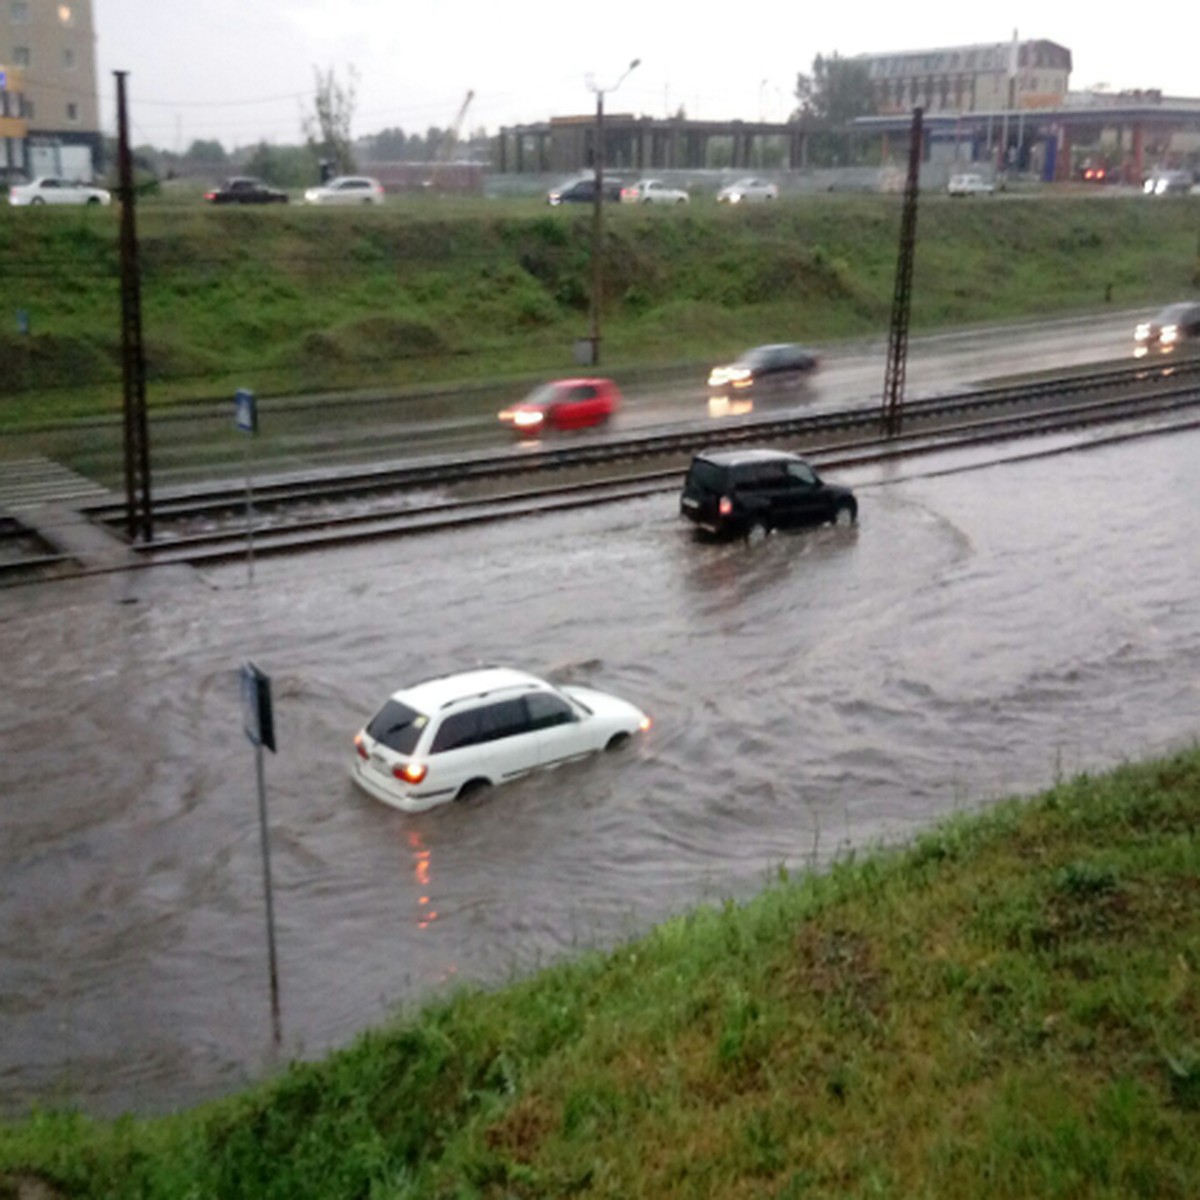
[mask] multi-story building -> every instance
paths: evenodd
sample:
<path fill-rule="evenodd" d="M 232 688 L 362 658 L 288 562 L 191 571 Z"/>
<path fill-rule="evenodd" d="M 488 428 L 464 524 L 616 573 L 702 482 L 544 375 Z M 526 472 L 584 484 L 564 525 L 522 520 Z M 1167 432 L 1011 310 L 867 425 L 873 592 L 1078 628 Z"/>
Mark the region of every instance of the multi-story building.
<path fill-rule="evenodd" d="M 1070 49 L 1046 40 L 1015 40 L 1011 41 L 928 50 L 857 56 L 853 61 L 866 63 L 879 115 L 907 113 L 919 105 L 929 114 L 993 112 L 1050 109 L 1065 105 L 1072 62 Z"/>
<path fill-rule="evenodd" d="M 102 147 L 95 63 L 95 36 L 91 0 L 0 0 L 0 173 L 7 175 L 61 174 L 90 179 L 99 165 Z"/>

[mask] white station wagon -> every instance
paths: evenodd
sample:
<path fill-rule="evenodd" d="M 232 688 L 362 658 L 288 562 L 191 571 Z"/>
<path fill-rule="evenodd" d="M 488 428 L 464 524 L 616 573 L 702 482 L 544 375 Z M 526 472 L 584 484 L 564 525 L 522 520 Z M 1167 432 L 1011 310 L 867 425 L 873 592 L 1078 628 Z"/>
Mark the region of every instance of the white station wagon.
<path fill-rule="evenodd" d="M 634 705 L 606 693 L 574 685 L 558 687 L 525 672 L 509 668 L 491 667 L 432 679 L 394 693 L 355 738 L 356 757 L 352 772 L 355 782 L 373 797 L 407 812 L 418 812 L 455 799 L 462 799 L 540 768 L 552 767 L 604 749 L 614 749 L 650 727 L 650 719 Z"/>

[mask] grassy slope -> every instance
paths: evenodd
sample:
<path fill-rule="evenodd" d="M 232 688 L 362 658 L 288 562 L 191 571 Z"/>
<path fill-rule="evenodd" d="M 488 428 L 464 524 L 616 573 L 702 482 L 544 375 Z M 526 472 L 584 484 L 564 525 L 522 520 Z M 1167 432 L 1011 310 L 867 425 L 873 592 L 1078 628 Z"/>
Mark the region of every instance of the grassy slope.
<path fill-rule="evenodd" d="M 1200 1189 L 1200 932 L 1200 750 L 1067 783 L 1032 802 L 999 805 L 982 816 L 955 819 L 906 848 L 842 864 L 826 875 L 781 879 L 749 906 L 697 910 L 608 955 L 592 955 L 496 993 L 469 992 L 238 1097 L 169 1119 L 98 1124 L 74 1115 L 45 1115 L 0 1130 L 0 1196 L 44 1182 L 43 1195 L 246 1197 L 654 1197 L 1194 1197 Z"/>
<path fill-rule="evenodd" d="M 144 327 L 151 404 L 227 394 L 241 384 L 266 394 L 380 383 L 392 386 L 569 370 L 572 340 L 586 333 L 591 280 L 591 212 L 549 210 L 530 201 L 461 202 L 398 198 L 383 210 L 218 210 L 147 203 L 139 212 Z M 901 200 L 897 196 L 815 196 L 740 211 L 697 202 L 686 211 L 615 207 L 607 218 L 604 326 L 606 366 L 703 360 L 765 340 L 824 341 L 887 330 L 894 279 Z M 963 202 L 932 194 L 921 200 L 913 298 L 912 328 L 1048 313 L 1167 302 L 1195 290 L 1200 199 L 1093 196 L 999 197 Z M 117 409 L 120 393 L 120 295 L 116 210 L 10 210 L 0 228 L 0 275 L 9 305 L 29 312 L 33 336 L 21 339 L 14 321 L 0 323 L 2 422 Z"/>

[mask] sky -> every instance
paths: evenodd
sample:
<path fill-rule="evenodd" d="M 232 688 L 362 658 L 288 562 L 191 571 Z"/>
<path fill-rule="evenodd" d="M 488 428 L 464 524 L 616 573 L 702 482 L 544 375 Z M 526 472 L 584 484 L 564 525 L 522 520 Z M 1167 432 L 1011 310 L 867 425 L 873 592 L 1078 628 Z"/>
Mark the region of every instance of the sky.
<path fill-rule="evenodd" d="M 229 150 L 263 141 L 280 144 L 301 142 L 303 117 L 311 111 L 317 69 L 346 84 L 358 73 L 353 134 L 358 137 L 396 126 L 412 134 L 452 126 L 470 91 L 462 132 L 596 112 L 596 88 L 605 92 L 605 112 L 664 117 L 682 110 L 691 118 L 783 121 L 793 109 L 796 74 L 810 71 L 816 54 L 843 56 L 1011 41 L 1012 36 L 1052 40 L 1073 51 L 1071 90 L 1157 88 L 1169 96 L 1200 96 L 1194 37 L 1182 35 L 1183 0 L 1168 0 L 1154 20 L 1120 19 L 1091 0 L 1016 0 L 1004 10 L 959 3 L 885 4 L 877 0 L 812 7 L 759 0 L 692 6 L 613 0 L 591 7 L 548 0 L 429 0 L 421 5 L 370 0 L 93 0 L 102 126 L 116 134 L 114 70 L 126 70 L 132 141 L 182 153 L 196 139 L 217 139 Z"/>

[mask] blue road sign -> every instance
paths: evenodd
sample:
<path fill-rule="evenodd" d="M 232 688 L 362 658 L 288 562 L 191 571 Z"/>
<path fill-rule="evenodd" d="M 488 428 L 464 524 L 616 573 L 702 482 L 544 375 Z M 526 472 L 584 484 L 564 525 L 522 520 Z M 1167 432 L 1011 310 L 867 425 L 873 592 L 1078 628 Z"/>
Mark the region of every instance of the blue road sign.
<path fill-rule="evenodd" d="M 235 417 L 238 428 L 249 433 L 257 433 L 257 412 L 256 399 L 254 393 L 246 389 L 238 389 L 235 395 Z"/>

